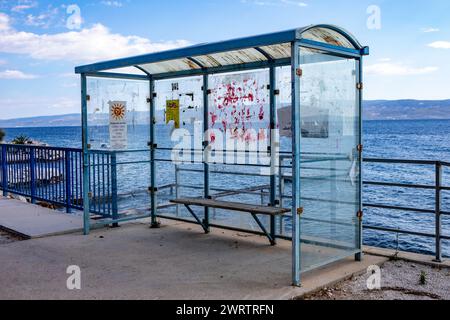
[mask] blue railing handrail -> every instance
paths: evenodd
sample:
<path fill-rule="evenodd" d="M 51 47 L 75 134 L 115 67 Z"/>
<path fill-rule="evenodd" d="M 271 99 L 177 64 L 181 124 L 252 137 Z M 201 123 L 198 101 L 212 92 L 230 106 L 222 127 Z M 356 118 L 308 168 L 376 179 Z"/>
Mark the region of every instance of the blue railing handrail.
<path fill-rule="evenodd" d="M 80 152 L 83 150 L 79 148 L 58 147 L 48 146 L 44 146 L 28 144 L 14 144 L 0 143 L 0 146 L 15 147 L 13 148 L 22 149 L 37 149 L 50 150 L 54 151 L 56 150 L 61 151 Z"/>

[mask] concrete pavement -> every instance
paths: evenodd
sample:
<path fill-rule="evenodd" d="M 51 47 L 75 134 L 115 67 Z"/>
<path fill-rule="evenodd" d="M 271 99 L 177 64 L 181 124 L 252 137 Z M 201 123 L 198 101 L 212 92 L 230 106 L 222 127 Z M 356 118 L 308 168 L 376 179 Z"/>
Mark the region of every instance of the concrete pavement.
<path fill-rule="evenodd" d="M 381 264 L 388 260 L 384 257 L 366 256 L 363 262 L 356 262 L 350 259 L 304 275 L 302 288 L 291 287 L 291 242 L 281 240 L 276 248 L 269 246 L 266 239 L 262 237 L 214 229 L 210 235 L 204 235 L 197 226 L 164 220 L 161 229 L 149 229 L 148 225 L 140 223 L 127 224 L 120 228 L 95 230 L 88 237 L 78 233 L 37 239 L 0 245 L 0 299 L 218 299 L 222 300 L 237 299 L 292 299 L 306 293 L 310 293 L 357 274 L 365 273 L 369 265 Z M 81 269 L 81 290 L 69 291 L 66 286 L 68 265 L 78 265 Z"/>

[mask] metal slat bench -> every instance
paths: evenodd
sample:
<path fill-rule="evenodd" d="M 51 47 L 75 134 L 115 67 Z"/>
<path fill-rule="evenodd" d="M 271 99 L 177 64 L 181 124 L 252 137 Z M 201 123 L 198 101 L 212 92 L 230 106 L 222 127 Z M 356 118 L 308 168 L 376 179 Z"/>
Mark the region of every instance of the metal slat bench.
<path fill-rule="evenodd" d="M 274 207 L 262 206 L 231 202 L 219 201 L 211 199 L 191 198 L 182 198 L 180 199 L 174 199 L 169 202 L 176 204 L 184 205 L 189 212 L 203 228 L 205 233 L 209 233 L 209 227 L 206 221 L 202 221 L 190 207 L 191 206 L 220 209 L 239 212 L 250 213 L 258 225 L 269 240 L 272 246 L 276 244 L 275 235 L 268 232 L 258 217 L 258 215 L 278 216 L 283 215 L 291 211 L 290 209 Z"/>

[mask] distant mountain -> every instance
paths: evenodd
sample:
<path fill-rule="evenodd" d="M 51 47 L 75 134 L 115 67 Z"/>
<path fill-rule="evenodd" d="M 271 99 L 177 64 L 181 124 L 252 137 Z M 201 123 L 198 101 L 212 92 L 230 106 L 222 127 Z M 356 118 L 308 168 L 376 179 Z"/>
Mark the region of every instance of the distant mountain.
<path fill-rule="evenodd" d="M 395 100 L 391 101 L 385 100 L 376 100 L 372 101 L 365 101 L 363 105 L 364 115 L 364 120 L 425 120 L 450 119 L 450 100 L 438 100 L 434 101 L 420 100 Z"/>
<path fill-rule="evenodd" d="M 67 115 L 48 116 L 44 116 L 24 118 L 12 119 L 4 120 L 0 120 L 0 128 L 5 128 L 28 127 L 55 127 L 76 126 L 80 126 L 81 120 L 81 114 L 65 114 Z"/>
<path fill-rule="evenodd" d="M 448 100 L 389 100 L 380 100 L 364 101 L 363 108 L 364 120 L 428 120 L 450 119 L 450 99 Z M 48 127 L 53 126 L 57 127 L 66 126 L 80 126 L 81 120 L 80 114 L 66 114 L 68 115 L 49 116 L 45 116 L 4 120 L 0 120 L 0 128 L 31 127 Z M 133 116 L 133 122 L 136 124 L 146 124 L 149 120 L 149 115 L 144 112 L 135 112 Z M 202 110 L 185 110 L 187 113 L 186 118 L 194 117 L 196 113 L 202 114 Z M 107 115 L 99 115 L 95 122 L 107 125 Z M 158 123 L 164 120 L 164 113 L 160 110 L 157 114 Z"/>

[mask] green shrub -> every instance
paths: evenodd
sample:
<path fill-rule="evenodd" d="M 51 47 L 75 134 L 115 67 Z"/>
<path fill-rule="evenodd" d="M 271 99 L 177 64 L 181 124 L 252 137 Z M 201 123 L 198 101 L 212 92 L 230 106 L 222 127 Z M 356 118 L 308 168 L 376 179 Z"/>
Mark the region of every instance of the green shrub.
<path fill-rule="evenodd" d="M 19 135 L 12 140 L 12 144 L 21 145 L 29 144 L 30 142 L 30 138 L 24 135 Z"/>
<path fill-rule="evenodd" d="M 427 275 L 425 271 L 422 271 L 420 275 L 420 279 L 419 281 L 421 285 L 426 285 L 427 283 Z"/>

